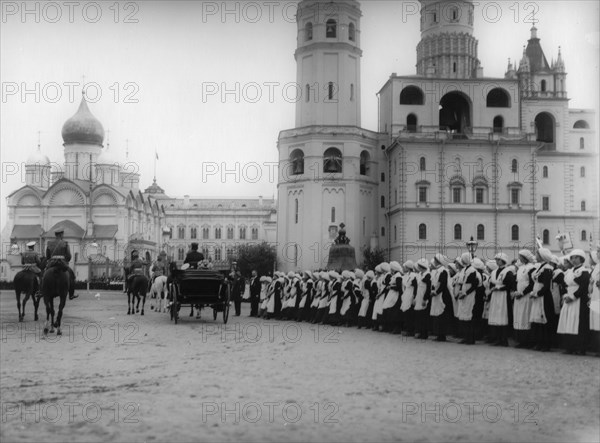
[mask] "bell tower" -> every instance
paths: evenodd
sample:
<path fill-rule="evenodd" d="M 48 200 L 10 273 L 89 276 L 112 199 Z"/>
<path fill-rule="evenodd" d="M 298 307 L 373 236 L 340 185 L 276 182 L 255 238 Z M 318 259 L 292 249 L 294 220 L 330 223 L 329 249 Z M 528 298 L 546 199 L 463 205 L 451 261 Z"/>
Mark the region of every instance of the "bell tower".
<path fill-rule="evenodd" d="M 277 233 L 278 253 L 278 266 L 280 270 L 319 269 L 327 266 L 330 248 L 336 237 L 341 221 L 347 226 L 348 236 L 357 250 L 368 246 L 374 231 L 378 225 L 378 164 L 381 154 L 377 151 L 379 133 L 361 128 L 360 45 L 360 20 L 362 15 L 359 3 L 354 0 L 327 1 L 303 0 L 298 4 L 297 21 L 297 47 L 294 55 L 297 66 L 297 87 L 295 128 L 281 131 L 278 138 L 279 164 Z"/>
<path fill-rule="evenodd" d="M 360 26 L 361 10 L 358 2 L 353 0 L 345 1 L 326 1 L 304 0 L 299 3 L 297 17 L 297 48 L 295 54 L 297 69 L 296 127 L 315 125 L 348 125 L 361 126 L 360 111 L 361 107 L 360 96 L 360 60 L 362 53 L 360 46 Z"/>

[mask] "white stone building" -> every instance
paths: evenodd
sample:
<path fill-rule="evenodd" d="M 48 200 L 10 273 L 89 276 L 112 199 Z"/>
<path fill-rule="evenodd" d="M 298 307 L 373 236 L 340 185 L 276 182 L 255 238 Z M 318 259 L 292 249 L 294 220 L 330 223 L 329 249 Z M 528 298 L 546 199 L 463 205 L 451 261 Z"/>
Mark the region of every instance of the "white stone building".
<path fill-rule="evenodd" d="M 522 247 L 534 248 L 536 237 L 557 253 L 556 235 L 568 233 L 573 247 L 588 249 L 589 236 L 599 237 L 598 209 L 598 147 L 595 143 L 595 111 L 569 109 L 565 66 L 559 49 L 556 61 L 548 64 L 534 26 L 518 67 L 509 62 L 504 77 L 484 77 L 473 32 L 474 4 L 468 0 L 453 1 L 421 0 L 421 40 L 417 47 L 417 73 L 403 77 L 392 73 L 379 92 L 379 133 L 360 128 L 360 106 L 361 10 L 357 0 L 327 2 L 304 0 L 298 6 L 297 83 L 303 87 L 303 96 L 296 106 L 296 128 L 280 132 L 278 146 L 280 163 L 278 236 L 280 269 L 319 269 L 327 264 L 327 252 L 340 222 L 344 222 L 360 263 L 362 248 L 378 246 L 386 250 L 388 259 L 400 261 L 429 257 L 440 251 L 452 257 L 466 250 L 466 243 L 471 237 L 478 242 L 478 255 L 488 259 L 501 249 L 513 258 Z"/>

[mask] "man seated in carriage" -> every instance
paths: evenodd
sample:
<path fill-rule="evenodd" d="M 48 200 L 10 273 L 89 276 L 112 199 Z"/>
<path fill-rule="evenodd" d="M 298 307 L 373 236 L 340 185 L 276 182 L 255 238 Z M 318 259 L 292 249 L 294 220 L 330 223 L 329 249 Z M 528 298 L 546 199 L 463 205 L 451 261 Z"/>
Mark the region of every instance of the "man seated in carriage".
<path fill-rule="evenodd" d="M 186 255 L 184 262 L 184 264 L 189 264 L 191 269 L 198 269 L 199 264 L 204 261 L 204 255 L 198 251 L 198 243 L 191 243 L 191 249 Z"/>

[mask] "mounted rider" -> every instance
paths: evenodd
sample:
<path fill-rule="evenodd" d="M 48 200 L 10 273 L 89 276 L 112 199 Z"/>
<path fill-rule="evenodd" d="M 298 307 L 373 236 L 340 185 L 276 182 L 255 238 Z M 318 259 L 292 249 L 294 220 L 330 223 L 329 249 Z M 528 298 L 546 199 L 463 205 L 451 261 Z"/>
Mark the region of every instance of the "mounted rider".
<path fill-rule="evenodd" d="M 152 279 L 151 284 L 153 284 L 156 278 L 160 276 L 168 276 L 166 258 L 166 252 L 161 251 L 158 257 L 157 256 L 157 261 L 153 265 L 151 270 L 152 272 Z"/>
<path fill-rule="evenodd" d="M 131 262 L 128 268 L 126 268 L 126 288 L 124 292 L 128 292 L 128 288 L 129 288 L 133 279 L 137 275 L 145 275 L 144 268 L 145 270 L 145 262 L 139 258 L 139 253 L 136 249 L 131 252 Z"/>
<path fill-rule="evenodd" d="M 68 272 L 69 268 L 69 263 L 71 259 L 71 251 L 68 242 L 63 239 L 64 233 L 64 228 L 60 228 L 55 231 L 55 239 L 49 241 L 46 250 L 46 259 L 48 259 L 46 267 L 46 273 L 51 269 L 63 272 Z M 73 299 L 78 297 L 78 295 L 70 295 L 69 299 Z"/>
<path fill-rule="evenodd" d="M 27 244 L 27 251 L 22 254 L 21 259 L 21 263 L 24 267 L 24 270 L 32 272 L 36 275 L 37 278 L 38 288 L 40 288 L 41 276 L 41 261 L 40 254 L 34 250 L 36 242 L 32 241 Z"/>

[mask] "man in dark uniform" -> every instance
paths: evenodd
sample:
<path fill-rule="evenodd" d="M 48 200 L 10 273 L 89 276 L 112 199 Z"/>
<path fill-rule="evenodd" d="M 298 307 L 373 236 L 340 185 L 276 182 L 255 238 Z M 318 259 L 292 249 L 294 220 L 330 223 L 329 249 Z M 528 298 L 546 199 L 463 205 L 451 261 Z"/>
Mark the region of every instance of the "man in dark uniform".
<path fill-rule="evenodd" d="M 69 244 L 63 239 L 64 233 L 64 229 L 61 228 L 55 231 L 55 239 L 49 241 L 46 250 L 46 259 L 48 259 L 46 270 L 54 268 L 64 272 L 69 270 L 69 263 L 71 259 L 71 254 Z M 68 297 L 71 300 L 78 297 L 78 295 L 73 294 Z"/>
<path fill-rule="evenodd" d="M 242 276 L 239 270 L 235 272 L 233 287 L 232 289 L 233 291 L 233 298 L 235 310 L 235 316 L 241 316 L 241 308 L 242 296 L 244 292 L 245 288 L 245 280 Z"/>
<path fill-rule="evenodd" d="M 27 243 L 27 251 L 22 254 L 21 261 L 22 265 L 24 265 L 24 269 L 32 272 L 36 275 L 38 284 L 37 287 L 40 288 L 41 279 L 41 260 L 39 255 L 34 249 L 36 242 L 32 240 L 32 242 Z"/>
<path fill-rule="evenodd" d="M 258 317 L 258 310 L 259 300 L 261 288 L 261 283 L 256 270 L 252 270 L 252 276 L 250 282 L 250 296 L 251 310 L 250 317 Z"/>
<path fill-rule="evenodd" d="M 153 284 L 155 280 L 158 276 L 167 276 L 167 271 L 166 254 L 163 250 L 159 255 L 156 261 L 152 267 L 152 280 L 151 284 Z"/>
<path fill-rule="evenodd" d="M 126 292 L 128 292 L 129 287 L 135 275 L 144 275 L 144 270 L 145 264 L 139 257 L 139 253 L 137 250 L 133 250 L 131 254 L 131 259 L 132 259 L 131 263 L 127 269 Z"/>
<path fill-rule="evenodd" d="M 198 251 L 198 243 L 191 243 L 191 251 L 188 252 L 184 261 L 184 264 L 189 263 L 191 269 L 197 269 L 199 263 L 205 259 L 203 254 Z"/>

